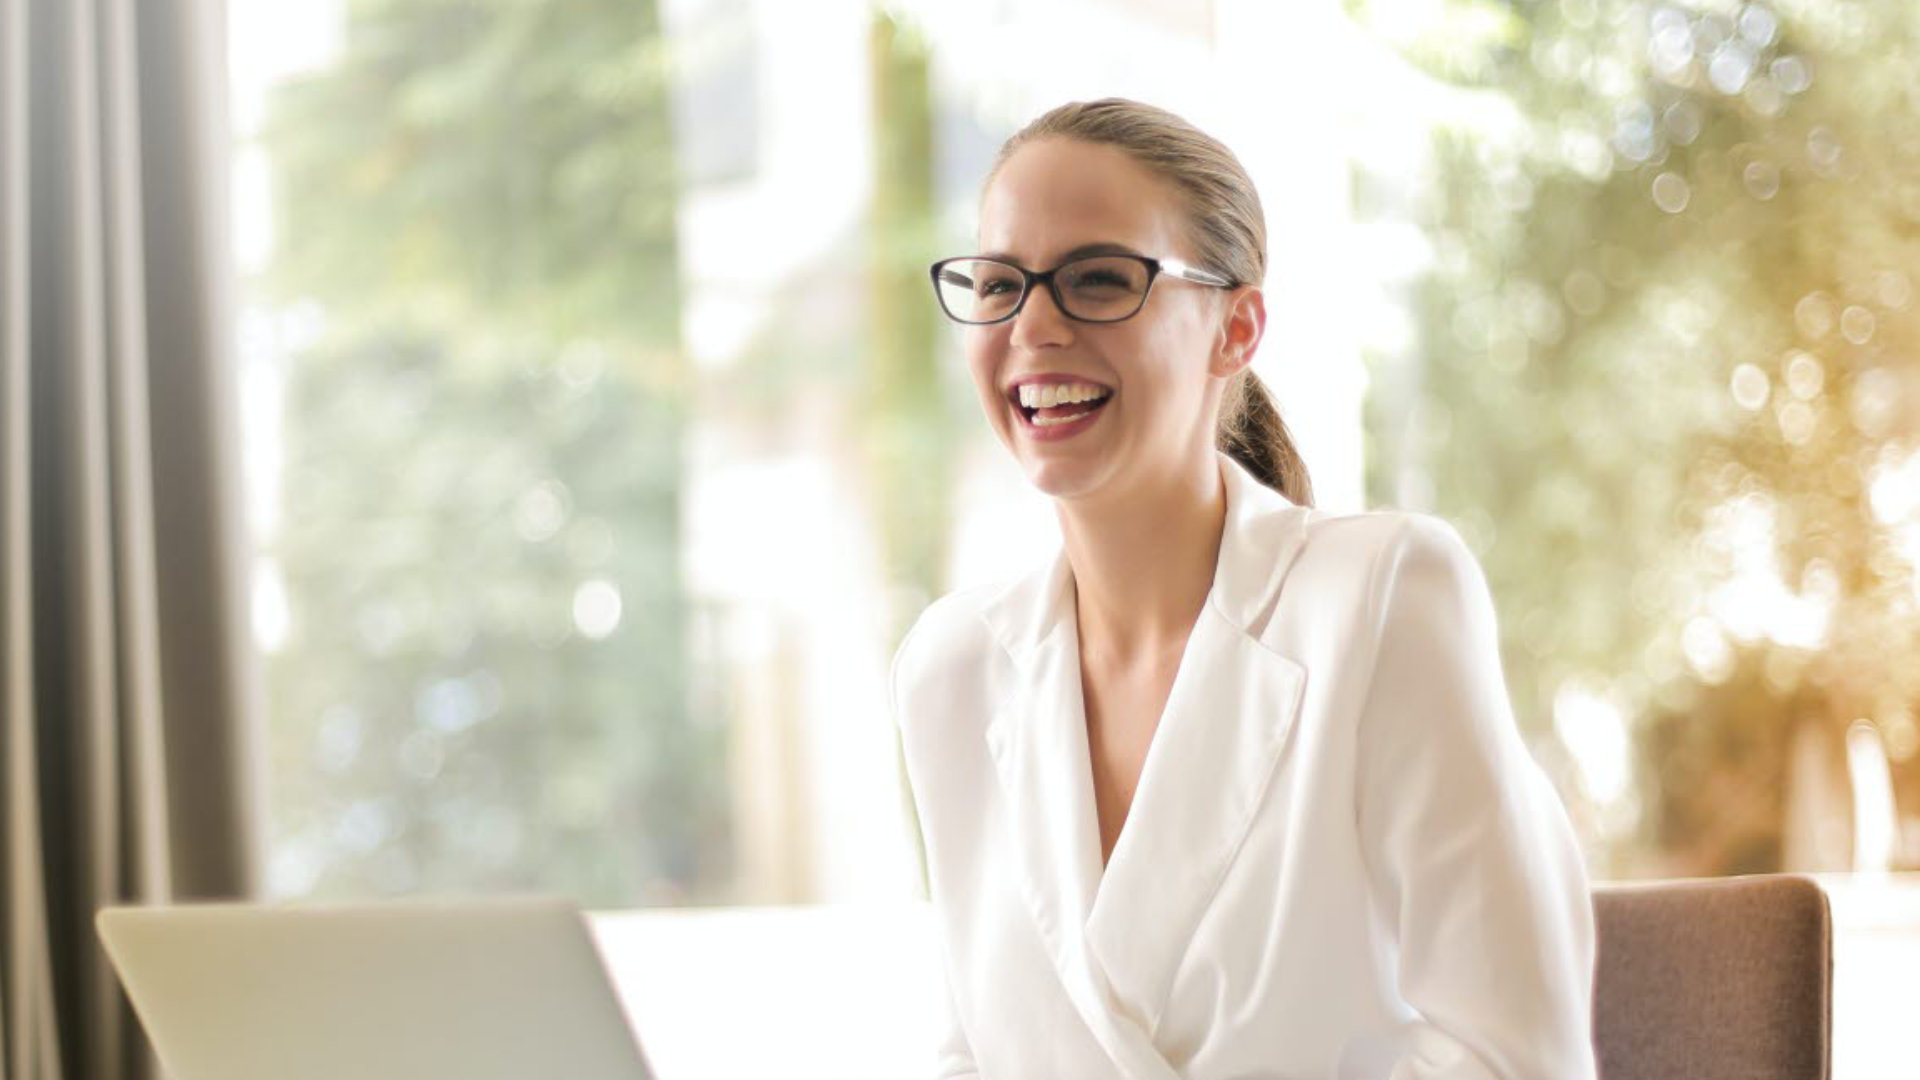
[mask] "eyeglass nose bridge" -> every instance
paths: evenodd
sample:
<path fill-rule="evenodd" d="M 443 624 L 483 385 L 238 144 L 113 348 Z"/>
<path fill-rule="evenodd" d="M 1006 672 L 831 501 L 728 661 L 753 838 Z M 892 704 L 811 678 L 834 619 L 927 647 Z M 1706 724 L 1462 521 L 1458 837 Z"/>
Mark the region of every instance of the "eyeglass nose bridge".
<path fill-rule="evenodd" d="M 1023 267 L 1016 267 L 1023 275 L 1023 291 L 1005 321 L 1016 322 L 1038 288 L 1043 286 L 1060 318 L 1069 321 L 1080 321 L 1071 312 L 1057 284 L 1056 275 L 1061 268 L 1057 266 L 1045 271 L 1030 271 Z"/>

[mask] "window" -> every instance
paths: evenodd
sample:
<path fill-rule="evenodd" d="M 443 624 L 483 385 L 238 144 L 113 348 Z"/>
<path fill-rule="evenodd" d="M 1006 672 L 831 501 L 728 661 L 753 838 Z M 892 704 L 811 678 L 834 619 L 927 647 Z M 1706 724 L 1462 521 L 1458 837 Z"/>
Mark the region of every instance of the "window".
<path fill-rule="evenodd" d="M 1875 657 L 1912 630 L 1916 451 L 1905 424 L 1914 376 L 1915 158 L 1896 109 L 1909 16 L 1864 6 L 1826 20 L 1751 3 L 1726 11 L 1681 5 L 1266 4 L 897 5 L 604 0 L 237 3 L 232 22 L 258 632 L 271 688 L 274 890 L 289 897 L 542 887 L 609 908 L 847 901 L 912 892 L 882 677 L 899 632 L 932 595 L 1019 569 L 1050 536 L 1052 519 L 982 430 L 950 335 L 925 295 L 924 264 L 969 245 L 976 186 L 1001 138 L 1047 105 L 1115 92 L 1167 104 L 1234 146 L 1260 185 L 1270 225 L 1270 332 L 1260 358 L 1333 510 L 1395 504 L 1447 516 L 1477 549 L 1496 592 L 1517 719 L 1571 806 L 1601 877 L 1920 861 L 1915 687 Z M 1857 836 L 1851 790 L 1870 793 Z"/>

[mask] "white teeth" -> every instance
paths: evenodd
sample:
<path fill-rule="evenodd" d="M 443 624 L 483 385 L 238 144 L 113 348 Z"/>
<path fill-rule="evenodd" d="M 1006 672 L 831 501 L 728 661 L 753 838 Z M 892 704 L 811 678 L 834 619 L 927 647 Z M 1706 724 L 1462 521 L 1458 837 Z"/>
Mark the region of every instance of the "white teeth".
<path fill-rule="evenodd" d="M 1031 423 L 1036 426 L 1049 426 L 1077 421 L 1085 417 L 1088 413 L 1081 413 L 1073 416 L 1063 417 L 1054 417 L 1036 416 L 1032 418 Z"/>
<path fill-rule="evenodd" d="M 1040 408 L 1096 400 L 1108 396 L 1108 391 L 1103 388 L 1086 383 L 1046 384 L 1027 383 L 1019 386 L 1019 399 L 1022 406 L 1029 408 Z"/>

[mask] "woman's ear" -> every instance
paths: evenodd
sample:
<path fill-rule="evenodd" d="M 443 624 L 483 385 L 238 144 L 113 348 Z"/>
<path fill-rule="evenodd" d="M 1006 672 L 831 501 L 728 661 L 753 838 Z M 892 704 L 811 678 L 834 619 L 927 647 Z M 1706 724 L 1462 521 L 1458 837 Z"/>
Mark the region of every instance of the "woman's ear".
<path fill-rule="evenodd" d="M 1258 286 L 1243 285 L 1228 292 L 1209 365 L 1210 373 L 1223 378 L 1236 374 L 1251 363 L 1263 335 L 1266 318 L 1263 293 Z"/>

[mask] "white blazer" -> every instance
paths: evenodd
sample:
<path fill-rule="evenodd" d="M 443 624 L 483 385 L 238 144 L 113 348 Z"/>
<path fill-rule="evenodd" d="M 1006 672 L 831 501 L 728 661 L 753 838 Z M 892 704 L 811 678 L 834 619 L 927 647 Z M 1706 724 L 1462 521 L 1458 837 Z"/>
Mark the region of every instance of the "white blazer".
<path fill-rule="evenodd" d="M 1212 588 L 1188 641 L 1117 846 L 1103 872 L 1083 707 L 1073 577 L 1063 551 L 1021 581 L 943 596 L 923 613 L 893 658 L 893 707 L 922 834 L 952 1011 L 935 1075 L 993 1080 L 1280 1080 L 1591 1080 L 1597 1071 L 1590 1035 L 1594 934 L 1587 876 L 1564 807 L 1518 735 L 1499 662 L 1494 608 L 1480 567 L 1452 527 L 1434 516 L 1389 510 L 1334 517 L 1293 504 L 1220 453 L 1228 510 Z"/>

